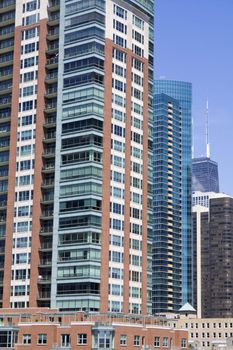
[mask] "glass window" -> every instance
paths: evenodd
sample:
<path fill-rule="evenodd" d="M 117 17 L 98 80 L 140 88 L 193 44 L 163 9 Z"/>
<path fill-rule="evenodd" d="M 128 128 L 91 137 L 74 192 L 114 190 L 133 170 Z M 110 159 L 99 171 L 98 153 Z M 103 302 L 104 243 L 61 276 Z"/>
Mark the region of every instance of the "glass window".
<path fill-rule="evenodd" d="M 122 346 L 126 346 L 127 344 L 127 336 L 125 335 L 120 335 L 120 345 Z"/>
<path fill-rule="evenodd" d="M 43 344 L 47 344 L 47 334 L 38 334 L 38 344 L 41 344 L 39 345 Z"/>
<path fill-rule="evenodd" d="M 134 346 L 140 346 L 140 336 L 139 335 L 135 335 L 134 338 Z"/>
<path fill-rule="evenodd" d="M 63 347 L 67 347 L 70 346 L 70 334 L 62 334 L 61 337 L 61 344 Z"/>
<path fill-rule="evenodd" d="M 164 347 L 168 347 L 168 337 L 163 337 L 162 347 L 163 346 Z"/>
<path fill-rule="evenodd" d="M 154 338 L 154 347 L 160 347 L 160 336 L 159 338 L 158 336 Z"/>
<path fill-rule="evenodd" d="M 23 334 L 23 344 L 31 344 L 31 334 Z"/>
<path fill-rule="evenodd" d="M 82 345 L 87 344 L 87 334 L 85 333 L 80 333 L 82 334 L 78 334 L 78 338 L 77 343 L 78 345 Z"/>
<path fill-rule="evenodd" d="M 181 342 L 181 346 L 182 348 L 186 348 L 187 346 L 187 342 L 186 338 L 182 338 Z"/>

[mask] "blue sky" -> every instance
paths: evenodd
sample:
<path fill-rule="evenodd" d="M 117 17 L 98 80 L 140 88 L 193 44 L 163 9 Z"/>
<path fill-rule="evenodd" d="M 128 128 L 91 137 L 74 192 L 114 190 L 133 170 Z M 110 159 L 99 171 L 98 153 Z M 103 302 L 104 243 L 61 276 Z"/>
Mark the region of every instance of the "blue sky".
<path fill-rule="evenodd" d="M 205 151 L 205 107 L 207 96 L 209 101 L 210 140 L 211 158 L 219 163 L 220 190 L 233 196 L 233 0 L 155 0 L 155 78 L 163 77 L 170 79 L 189 81 L 193 83 L 193 108 L 194 130 L 195 156 L 204 155 Z"/>

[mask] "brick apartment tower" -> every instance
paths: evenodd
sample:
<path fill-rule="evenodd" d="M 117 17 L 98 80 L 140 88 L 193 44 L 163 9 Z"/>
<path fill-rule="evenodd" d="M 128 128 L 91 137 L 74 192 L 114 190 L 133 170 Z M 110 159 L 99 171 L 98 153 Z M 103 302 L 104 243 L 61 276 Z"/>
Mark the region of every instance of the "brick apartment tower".
<path fill-rule="evenodd" d="M 152 224 L 152 144 L 153 112 L 152 108 L 153 70 L 153 0 L 92 0 L 88 1 L 78 0 L 42 0 L 2 0 L 0 4 L 0 257 L 0 292 L 1 306 L 18 308 L 51 306 L 66 310 L 79 310 L 100 312 L 151 313 L 151 246 Z"/>

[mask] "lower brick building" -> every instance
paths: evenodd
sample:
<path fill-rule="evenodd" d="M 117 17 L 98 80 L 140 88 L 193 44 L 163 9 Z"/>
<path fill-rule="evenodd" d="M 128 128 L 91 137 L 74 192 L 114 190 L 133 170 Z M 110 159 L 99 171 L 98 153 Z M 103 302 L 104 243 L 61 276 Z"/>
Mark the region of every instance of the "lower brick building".
<path fill-rule="evenodd" d="M 168 326 L 166 319 L 157 319 L 153 317 L 145 317 L 126 315 L 89 315 L 82 312 L 74 313 L 62 313 L 57 310 L 33 308 L 35 309 L 20 309 L 16 310 L 8 309 L 2 309 L 0 316 L 0 349 L 24 350 L 29 349 L 37 350 L 41 349 L 46 350 L 85 350 L 112 349 L 110 350 L 131 349 L 171 349 L 176 350 L 181 349 L 186 350 L 188 345 L 188 334 L 187 330 L 182 330 Z"/>

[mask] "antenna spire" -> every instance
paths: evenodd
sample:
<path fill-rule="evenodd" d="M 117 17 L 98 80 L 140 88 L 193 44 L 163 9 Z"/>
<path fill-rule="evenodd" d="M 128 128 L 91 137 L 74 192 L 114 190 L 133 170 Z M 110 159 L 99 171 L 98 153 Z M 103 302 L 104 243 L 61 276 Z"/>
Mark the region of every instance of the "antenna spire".
<path fill-rule="evenodd" d="M 209 158 L 210 158 L 210 151 L 209 134 L 209 108 L 208 99 L 207 97 L 206 106 L 206 157 Z"/>

